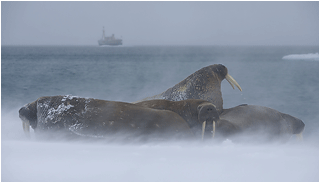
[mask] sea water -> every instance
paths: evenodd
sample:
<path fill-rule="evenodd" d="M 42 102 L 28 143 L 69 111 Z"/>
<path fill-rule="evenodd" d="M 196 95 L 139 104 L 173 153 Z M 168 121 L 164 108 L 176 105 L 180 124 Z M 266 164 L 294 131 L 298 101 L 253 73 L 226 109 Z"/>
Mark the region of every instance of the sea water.
<path fill-rule="evenodd" d="M 2 181 L 319 181 L 319 65 L 318 46 L 129 46 L 109 47 L 87 46 L 1 46 L 1 114 L 2 160 L 1 165 Z M 228 108 L 243 104 L 248 104 L 266 106 L 299 118 L 306 124 L 303 143 L 296 143 L 293 137 L 287 144 L 237 144 L 227 140 L 220 144 L 209 144 L 197 142 L 179 142 L 136 144 L 85 142 L 44 141 L 26 137 L 17 111 L 24 105 L 34 101 L 41 96 L 70 95 L 116 101 L 133 102 L 162 92 L 178 83 L 197 70 L 213 64 L 224 64 L 228 69 L 229 73 L 242 87 L 243 91 L 233 90 L 227 81 L 222 81 L 223 108 Z"/>

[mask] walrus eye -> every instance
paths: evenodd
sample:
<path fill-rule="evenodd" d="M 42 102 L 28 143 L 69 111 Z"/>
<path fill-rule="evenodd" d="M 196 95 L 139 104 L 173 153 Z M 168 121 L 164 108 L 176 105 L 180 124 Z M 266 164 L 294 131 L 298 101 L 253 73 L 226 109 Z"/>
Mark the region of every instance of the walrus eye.
<path fill-rule="evenodd" d="M 195 86 L 195 89 L 200 91 L 204 90 L 202 88 L 202 86 Z"/>

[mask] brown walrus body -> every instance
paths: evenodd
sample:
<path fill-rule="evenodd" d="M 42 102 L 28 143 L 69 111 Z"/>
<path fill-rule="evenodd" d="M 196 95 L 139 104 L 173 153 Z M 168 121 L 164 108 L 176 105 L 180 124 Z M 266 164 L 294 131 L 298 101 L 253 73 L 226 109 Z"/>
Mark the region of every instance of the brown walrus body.
<path fill-rule="evenodd" d="M 276 110 L 267 107 L 252 105 L 243 104 L 229 109 L 224 109 L 222 114 L 220 114 L 220 119 L 228 121 L 233 124 L 238 126 L 241 130 L 241 136 L 238 136 L 233 140 L 258 142 L 263 141 L 272 141 L 279 140 L 284 142 L 289 140 L 293 134 L 302 135 L 305 125 L 303 121 L 290 115 L 282 113 Z"/>
<path fill-rule="evenodd" d="M 229 74 L 226 67 L 220 64 L 215 64 L 203 68 L 199 70 L 192 74 L 182 81 L 171 88 L 160 94 L 140 100 L 143 101 L 155 99 L 163 99 L 173 101 L 179 101 L 189 99 L 202 99 L 210 102 L 216 106 L 218 113 L 221 113 L 223 109 L 223 101 L 221 91 L 221 83 L 223 79 L 227 79 L 227 80 L 231 85 L 234 89 L 233 83 L 238 87 L 241 92 L 242 90 L 240 86 Z"/>
<path fill-rule="evenodd" d="M 136 103 L 136 105 L 147 107 L 155 109 L 168 110 L 172 111 L 180 115 L 188 124 L 191 129 L 198 139 L 201 137 L 202 129 L 202 125 L 205 120 L 206 122 L 205 133 L 205 137 L 208 138 L 212 137 L 213 125 L 213 120 L 216 124 L 215 131 L 215 138 L 222 139 L 230 136 L 237 133 L 240 130 L 237 126 L 225 120 L 220 120 L 219 115 L 216 109 L 215 105 L 205 100 L 197 99 L 190 99 L 179 101 L 175 101 L 163 100 L 157 99 L 159 100 L 152 100 L 144 101 Z"/>
<path fill-rule="evenodd" d="M 294 134 L 301 134 L 305 126 L 303 122 L 299 119 L 270 108 L 246 104 L 223 110 L 222 114 L 218 115 L 214 108 L 214 105 L 207 101 L 196 99 L 187 99 L 189 100 L 177 101 L 157 100 L 143 101 L 136 104 L 139 105 L 156 109 L 170 110 L 178 114 L 185 119 L 195 134 L 199 135 L 201 131 L 201 123 L 210 116 L 210 117 L 216 121 L 216 133 L 215 138 L 225 139 L 228 138 L 237 141 L 242 141 L 242 142 L 250 140 L 258 142 L 265 141 L 286 141 Z M 208 134 L 208 128 L 211 132 L 212 127 L 210 122 L 207 128 L 206 126 L 206 134 Z M 212 109 L 211 111 L 203 110 L 205 112 L 200 112 L 200 109 L 205 106 L 210 107 L 202 109 Z M 202 117 L 200 121 L 199 115 Z"/>
<path fill-rule="evenodd" d="M 23 107 L 19 111 L 19 115 L 23 122 L 25 130 L 27 130 L 29 124 L 37 133 L 64 132 L 81 136 L 96 137 L 104 137 L 117 134 L 130 138 L 139 137 L 153 138 L 154 137 L 159 139 L 178 138 L 191 138 L 193 135 L 187 123 L 177 114 L 171 111 L 165 110 L 159 110 L 137 106 L 137 105 L 129 103 L 109 101 L 88 98 L 83 98 L 68 96 L 54 96 L 50 97 L 42 97 L 31 103 Z"/>

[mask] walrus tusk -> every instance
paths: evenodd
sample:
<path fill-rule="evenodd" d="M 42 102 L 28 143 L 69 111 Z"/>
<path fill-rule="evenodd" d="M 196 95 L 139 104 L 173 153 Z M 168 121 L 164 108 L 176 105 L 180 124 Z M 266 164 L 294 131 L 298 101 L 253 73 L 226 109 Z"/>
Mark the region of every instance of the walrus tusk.
<path fill-rule="evenodd" d="M 241 87 L 240 86 L 236 81 L 231 75 L 227 74 L 225 77 L 228 82 L 229 82 L 233 89 L 235 89 L 233 84 L 235 84 L 240 91 L 242 91 Z"/>
<path fill-rule="evenodd" d="M 204 134 L 206 125 L 206 121 L 204 121 L 202 125 L 202 141 L 204 138 Z"/>
<path fill-rule="evenodd" d="M 298 141 L 303 141 L 303 137 L 302 132 L 298 134 L 296 134 L 296 136 Z"/>
<path fill-rule="evenodd" d="M 23 122 L 22 126 L 23 124 L 23 129 L 25 133 L 25 134 L 29 135 L 30 129 L 30 124 L 28 120 L 23 120 L 22 124 Z"/>
<path fill-rule="evenodd" d="M 213 121 L 213 131 L 212 138 L 214 138 L 215 134 L 215 121 Z"/>

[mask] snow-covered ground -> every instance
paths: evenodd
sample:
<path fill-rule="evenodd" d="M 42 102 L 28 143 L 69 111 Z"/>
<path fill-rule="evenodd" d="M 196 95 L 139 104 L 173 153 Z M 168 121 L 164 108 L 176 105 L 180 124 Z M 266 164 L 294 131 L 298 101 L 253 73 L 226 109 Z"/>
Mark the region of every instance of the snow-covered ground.
<path fill-rule="evenodd" d="M 302 182 L 309 181 L 319 181 L 319 155 L 318 146 L 312 143 L 296 144 L 292 143 L 284 144 L 246 145 L 235 144 L 230 141 L 225 141 L 221 144 L 212 144 L 191 142 L 179 142 L 134 144 L 91 142 L 68 141 L 70 142 L 56 141 L 22 140 L 2 140 L 2 181 L 271 181 L 298 181 Z"/>
<path fill-rule="evenodd" d="M 319 181 L 319 148 L 317 135 L 305 134 L 304 143 L 297 143 L 294 136 L 288 144 L 237 144 L 227 140 L 222 143 L 214 144 L 208 142 L 192 141 L 145 143 L 134 143 L 95 141 L 69 141 L 37 139 L 32 131 L 29 140 L 23 132 L 21 122 L 17 114 L 18 109 L 10 111 L 2 111 L 2 122 L 1 169 L 1 181 L 78 181 L 101 181 L 105 182 L 112 181 L 200 181 L 240 181 L 244 182 L 251 181 L 288 181 L 292 182 Z"/>

